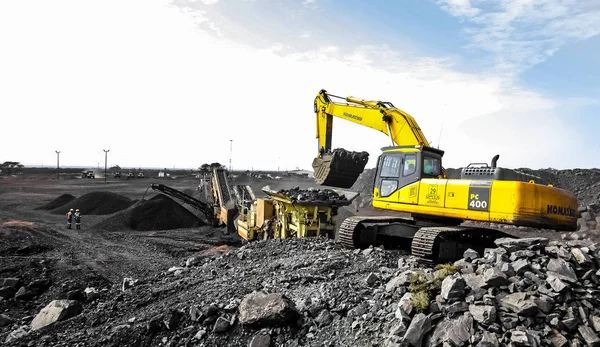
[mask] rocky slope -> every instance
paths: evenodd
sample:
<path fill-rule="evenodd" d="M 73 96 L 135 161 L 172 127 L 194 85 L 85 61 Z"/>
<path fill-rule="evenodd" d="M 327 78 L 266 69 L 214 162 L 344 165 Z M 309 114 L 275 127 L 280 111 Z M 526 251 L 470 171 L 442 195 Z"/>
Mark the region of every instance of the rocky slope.
<path fill-rule="evenodd" d="M 17 320 L 7 316 L 0 316 L 2 339 L 8 345 L 61 346 L 177 346 L 192 345 L 215 346 L 493 346 L 593 346 L 600 345 L 600 289 L 600 246 L 589 241 L 549 241 L 543 238 L 497 240 L 498 247 L 480 255 L 473 251 L 465 252 L 464 258 L 451 265 L 440 266 L 436 269 L 424 266 L 399 251 L 372 248 L 364 250 L 345 250 L 328 240 L 314 239 L 256 242 L 237 249 L 219 247 L 190 258 L 186 262 L 145 279 L 125 279 L 121 285 L 99 291 L 89 287 L 81 297 L 51 303 L 36 316 Z M 49 309 L 65 313 L 59 318 L 47 317 Z M 13 282 L 4 280 L 3 285 L 17 287 Z"/>

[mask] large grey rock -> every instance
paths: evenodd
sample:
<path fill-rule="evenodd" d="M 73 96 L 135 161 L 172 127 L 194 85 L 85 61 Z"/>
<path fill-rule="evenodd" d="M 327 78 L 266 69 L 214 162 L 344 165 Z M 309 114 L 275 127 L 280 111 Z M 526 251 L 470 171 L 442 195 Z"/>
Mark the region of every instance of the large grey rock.
<path fill-rule="evenodd" d="M 72 300 L 54 300 L 41 310 L 31 323 L 31 330 L 37 330 L 56 322 L 68 319 L 77 315 L 82 312 L 82 306 L 78 301 Z"/>
<path fill-rule="evenodd" d="M 515 272 L 520 275 L 524 274 L 525 272 L 530 270 L 531 268 L 530 262 L 526 259 L 519 259 L 517 260 L 512 262 L 511 265 Z"/>
<path fill-rule="evenodd" d="M 480 256 L 478 252 L 470 248 L 463 253 L 463 258 L 467 260 L 473 260 L 479 258 Z"/>
<path fill-rule="evenodd" d="M 497 287 L 502 286 L 508 284 L 508 280 L 505 274 L 496 267 L 493 267 L 486 270 L 483 274 L 483 280 L 485 284 L 483 288 Z"/>
<path fill-rule="evenodd" d="M 586 254 L 579 248 L 571 248 L 571 252 L 578 264 L 587 264 L 591 263 L 591 258 Z"/>
<path fill-rule="evenodd" d="M 565 347 L 569 346 L 569 341 L 561 334 L 557 332 L 558 333 L 556 333 L 550 337 L 550 341 L 554 347 Z"/>
<path fill-rule="evenodd" d="M 483 332 L 481 341 L 475 346 L 478 347 L 497 347 L 499 346 L 499 342 L 497 337 L 495 333 L 484 330 Z"/>
<path fill-rule="evenodd" d="M 271 344 L 271 337 L 268 335 L 259 333 L 254 336 L 248 346 L 249 347 L 269 347 Z"/>
<path fill-rule="evenodd" d="M 432 324 L 431 317 L 427 316 L 422 313 L 417 313 L 413 318 L 410 325 L 407 330 L 404 336 L 404 341 L 411 346 L 416 347 L 420 347 L 422 344 L 424 336 L 431 330 Z"/>
<path fill-rule="evenodd" d="M 446 319 L 439 323 L 437 325 L 433 332 L 428 345 L 433 346 L 438 346 L 445 342 L 449 343 L 453 346 L 463 346 L 473 334 L 473 319 L 470 315 L 466 314 L 450 320 Z"/>
<path fill-rule="evenodd" d="M 590 317 L 592 327 L 593 327 L 596 332 L 600 332 L 600 317 L 594 315 Z"/>
<path fill-rule="evenodd" d="M 441 289 L 441 294 L 444 299 L 450 302 L 463 299 L 465 294 L 466 281 L 458 274 L 454 274 L 456 275 L 446 277 L 442 282 Z"/>
<path fill-rule="evenodd" d="M 532 297 L 525 293 L 515 293 L 504 296 L 499 302 L 500 306 L 520 316 L 535 316 L 538 311 L 538 308 L 534 301 Z"/>
<path fill-rule="evenodd" d="M 15 289 L 16 290 L 23 284 L 19 278 L 1 278 L 0 281 L 0 288 L 3 287 L 10 287 Z"/>
<path fill-rule="evenodd" d="M 410 282 L 414 273 L 415 272 L 409 271 L 405 271 L 407 272 L 404 272 L 398 276 L 391 279 L 386 285 L 385 291 L 389 292 L 393 292 L 399 287 L 403 286 L 407 286 Z"/>
<path fill-rule="evenodd" d="M 374 285 L 379 279 L 378 275 L 372 272 L 371 272 L 366 278 L 365 280 L 368 285 Z"/>
<path fill-rule="evenodd" d="M 474 290 L 482 289 L 485 285 L 485 281 L 483 280 L 483 276 L 474 274 L 465 274 L 463 277 L 468 287 Z"/>
<path fill-rule="evenodd" d="M 546 279 L 546 281 L 555 292 L 559 293 L 566 289 L 567 285 L 560 279 L 558 277 L 551 273 L 549 273 Z"/>
<path fill-rule="evenodd" d="M 226 332 L 229 328 L 230 324 L 230 321 L 224 317 L 218 317 L 213 327 L 213 332 L 220 333 Z"/>
<path fill-rule="evenodd" d="M 540 295 L 539 297 L 534 297 L 534 302 L 537 306 L 539 310 L 546 314 L 550 314 L 552 311 L 554 307 L 554 300 L 549 297 L 544 295 Z"/>
<path fill-rule="evenodd" d="M 551 273 L 562 280 L 566 281 L 570 283 L 577 283 L 578 279 L 575 272 L 569 263 L 562 259 L 556 259 L 552 258 L 548 263 L 546 268 L 549 274 Z"/>
<path fill-rule="evenodd" d="M 479 323 L 486 325 L 492 324 L 496 321 L 496 317 L 497 311 L 495 306 L 485 305 L 469 305 L 469 311 L 475 320 Z"/>
<path fill-rule="evenodd" d="M 594 220 L 594 218 L 592 214 L 588 211 L 581 213 L 581 218 L 584 219 L 585 222 Z"/>
<path fill-rule="evenodd" d="M 400 309 L 405 313 L 409 315 L 411 314 L 413 309 L 413 305 L 412 301 L 413 297 L 411 293 L 407 291 L 403 296 L 398 303 L 398 309 Z"/>
<path fill-rule="evenodd" d="M 17 292 L 15 295 L 15 299 L 26 301 L 30 300 L 34 298 L 38 295 L 40 294 L 38 290 L 28 287 L 21 287 Z"/>
<path fill-rule="evenodd" d="M 319 327 L 323 327 L 329 325 L 333 321 L 333 317 L 330 312 L 326 309 L 323 309 L 315 319 L 315 321 Z"/>
<path fill-rule="evenodd" d="M 593 330 L 593 329 L 587 326 L 579 326 L 578 330 L 588 346 L 592 347 L 596 347 L 600 346 L 600 339 Z"/>
<path fill-rule="evenodd" d="M 10 332 L 6 338 L 5 341 L 6 344 L 13 342 L 29 334 L 28 327 L 26 326 L 20 326 L 20 327 Z"/>
<path fill-rule="evenodd" d="M 529 340 L 526 332 L 525 331 L 521 331 L 515 330 L 517 331 L 512 331 L 510 341 L 516 345 L 525 346 L 530 346 Z"/>
<path fill-rule="evenodd" d="M 194 256 L 189 258 L 186 260 L 186 267 L 191 267 L 200 263 L 203 261 L 204 257 L 198 256 Z"/>
<path fill-rule="evenodd" d="M 505 249 L 509 252 L 514 252 L 514 251 L 526 249 L 530 247 L 535 248 L 541 247 L 542 248 L 548 245 L 549 239 L 545 238 L 523 238 L 519 239 L 507 238 L 501 238 L 494 241 L 496 245 Z"/>
<path fill-rule="evenodd" d="M 404 336 L 408 328 L 405 323 L 401 321 L 402 322 L 398 322 L 394 323 L 390 329 L 390 330 L 389 334 L 392 335 L 400 337 Z"/>
<path fill-rule="evenodd" d="M 297 320 L 300 316 L 293 302 L 282 294 L 267 294 L 261 291 L 255 291 L 245 296 L 240 304 L 238 308 L 239 312 L 239 320 L 242 325 L 256 326 L 275 325 L 286 325 L 293 321 Z"/>

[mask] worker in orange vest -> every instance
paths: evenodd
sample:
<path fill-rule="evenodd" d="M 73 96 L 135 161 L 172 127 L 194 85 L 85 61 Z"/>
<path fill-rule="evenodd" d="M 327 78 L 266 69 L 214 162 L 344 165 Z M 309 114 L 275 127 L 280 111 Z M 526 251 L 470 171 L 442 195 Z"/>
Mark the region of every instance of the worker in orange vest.
<path fill-rule="evenodd" d="M 71 229 L 71 226 L 73 214 L 73 209 L 69 209 L 71 210 L 67 213 L 67 229 Z"/>

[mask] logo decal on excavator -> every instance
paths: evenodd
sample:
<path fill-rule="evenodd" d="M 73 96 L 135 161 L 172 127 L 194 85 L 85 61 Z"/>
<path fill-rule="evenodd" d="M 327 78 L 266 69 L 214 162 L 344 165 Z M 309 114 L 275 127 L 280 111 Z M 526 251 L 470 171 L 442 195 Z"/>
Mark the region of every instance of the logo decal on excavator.
<path fill-rule="evenodd" d="M 345 112 L 343 114 L 345 117 L 352 118 L 357 120 L 362 121 L 362 117 L 355 115 Z"/>
<path fill-rule="evenodd" d="M 565 207 L 553 205 L 547 205 L 547 213 L 550 214 L 560 215 L 565 216 L 576 217 L 575 209 L 569 207 Z"/>
<path fill-rule="evenodd" d="M 427 203 L 430 204 L 438 204 L 440 199 L 440 197 L 438 194 L 438 186 L 436 185 L 429 185 L 429 191 L 427 195 L 426 194 Z"/>

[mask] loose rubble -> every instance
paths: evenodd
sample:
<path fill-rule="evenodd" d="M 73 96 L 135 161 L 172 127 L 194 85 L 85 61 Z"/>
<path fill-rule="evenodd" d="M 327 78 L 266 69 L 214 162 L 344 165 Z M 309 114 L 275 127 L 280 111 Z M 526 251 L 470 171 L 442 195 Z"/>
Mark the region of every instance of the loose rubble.
<path fill-rule="evenodd" d="M 300 189 L 299 187 L 295 187 L 288 190 L 283 189 L 276 192 L 286 196 L 296 201 L 307 202 L 320 202 L 339 201 L 343 201 L 347 200 L 344 195 L 340 195 L 334 191 L 330 189 Z"/>
<path fill-rule="evenodd" d="M 479 255 L 470 249 L 461 260 L 434 268 L 423 265 L 401 251 L 372 248 L 367 252 L 343 249 L 328 240 L 312 239 L 257 242 L 205 256 L 193 264 L 135 281 L 135 285 L 114 289 L 92 302 L 83 301 L 84 320 L 81 314 L 63 321 L 60 330 L 66 333 L 65 344 L 83 337 L 81 329 L 85 329 L 86 338 L 109 347 L 127 341 L 151 345 L 195 342 L 210 346 L 224 345 L 237 346 L 305 346 L 320 345 L 439 346 L 445 343 L 454 346 L 565 346 L 566 341 L 579 346 L 600 344 L 600 320 L 600 246 L 590 241 L 552 241 L 542 238 L 497 240 L 498 247 Z M 12 341 L 32 341 L 43 335 L 49 336 L 39 345 L 52 345 L 56 323 L 17 338 L 21 329 L 16 323 L 10 331 Z"/>

